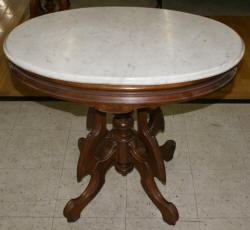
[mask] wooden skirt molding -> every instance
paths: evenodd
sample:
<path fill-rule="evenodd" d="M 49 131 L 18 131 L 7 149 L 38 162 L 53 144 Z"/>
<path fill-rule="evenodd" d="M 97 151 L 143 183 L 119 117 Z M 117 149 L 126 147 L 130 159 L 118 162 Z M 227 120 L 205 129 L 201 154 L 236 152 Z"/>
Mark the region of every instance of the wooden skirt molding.
<path fill-rule="evenodd" d="M 109 89 L 105 91 L 105 87 L 98 89 L 99 85 L 87 84 L 85 89 L 83 85 L 79 86 L 73 86 L 60 81 L 56 81 L 28 72 L 11 63 L 9 65 L 13 76 L 24 85 L 53 97 L 64 100 L 78 103 L 82 103 L 101 111 L 115 113 L 124 113 L 133 111 L 137 109 L 147 107 L 153 109 L 163 104 L 170 103 L 184 102 L 196 99 L 202 96 L 213 92 L 223 87 L 233 79 L 237 71 L 237 67 L 215 77 L 208 78 L 204 80 L 190 83 L 190 81 L 178 87 L 169 88 L 169 85 L 162 85 L 161 88 L 154 90 L 147 86 L 138 88 L 139 87 L 134 88 L 121 86 L 120 89 L 117 85 L 115 91 L 107 87 Z"/>
<path fill-rule="evenodd" d="M 248 104 L 250 103 L 250 99 L 210 99 L 205 98 L 201 99 L 197 99 L 186 102 L 182 102 L 185 104 L 216 104 L 214 103 L 223 104 Z M 67 102 L 65 100 L 57 99 L 52 97 L 44 96 L 0 96 L 0 101 L 30 101 L 39 102 L 58 101 L 63 101 Z"/>

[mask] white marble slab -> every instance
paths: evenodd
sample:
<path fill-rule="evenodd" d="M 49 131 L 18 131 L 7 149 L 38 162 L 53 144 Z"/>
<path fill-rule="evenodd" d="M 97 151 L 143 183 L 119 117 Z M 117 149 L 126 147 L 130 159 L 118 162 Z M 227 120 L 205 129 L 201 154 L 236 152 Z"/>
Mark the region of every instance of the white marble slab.
<path fill-rule="evenodd" d="M 241 60 L 244 53 L 244 43 L 237 33 L 227 26 L 216 21 L 203 17 L 185 13 L 160 9 L 125 7 L 97 7 L 72 10 L 42 16 L 28 21 L 15 28 L 9 35 L 4 44 L 4 51 L 7 57 L 18 66 L 35 73 L 51 78 L 73 82 L 107 84 L 130 85 L 151 85 L 176 83 L 197 80 L 217 75 L 226 71 L 233 67 Z"/>

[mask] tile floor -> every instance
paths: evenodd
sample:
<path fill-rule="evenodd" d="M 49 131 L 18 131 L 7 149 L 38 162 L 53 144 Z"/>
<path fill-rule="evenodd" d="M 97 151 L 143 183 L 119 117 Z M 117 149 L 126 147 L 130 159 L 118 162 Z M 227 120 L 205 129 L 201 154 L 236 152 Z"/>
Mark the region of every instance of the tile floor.
<path fill-rule="evenodd" d="M 180 220 L 175 227 L 169 226 L 162 221 L 160 213 L 145 194 L 139 182 L 140 178 L 136 170 L 124 178 L 112 168 L 108 173 L 104 188 L 83 212 L 80 221 L 68 225 L 62 214 L 63 207 L 70 198 L 78 195 L 87 185 L 89 179 L 87 176 L 79 185 L 76 181 L 76 164 L 78 156 L 77 141 L 78 137 L 87 135 L 85 123 L 87 108 L 64 102 L 0 102 L 0 230 L 27 230 L 31 229 L 42 230 L 76 230 L 80 229 L 97 230 L 141 230 L 157 230 L 161 229 L 190 230 L 250 230 L 250 104 L 189 104 L 169 105 L 163 107 L 166 123 L 166 132 L 157 135 L 160 143 L 169 138 L 176 139 L 177 147 L 174 160 L 167 164 L 167 185 L 163 186 L 157 181 L 158 186 L 163 194 L 178 207 L 180 214 Z"/>

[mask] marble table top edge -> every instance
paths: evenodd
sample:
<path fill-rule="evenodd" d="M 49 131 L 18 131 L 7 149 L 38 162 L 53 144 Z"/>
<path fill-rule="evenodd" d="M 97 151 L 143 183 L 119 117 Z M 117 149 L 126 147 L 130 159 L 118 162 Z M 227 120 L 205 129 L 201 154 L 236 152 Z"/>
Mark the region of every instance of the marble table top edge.
<path fill-rule="evenodd" d="M 213 69 L 208 72 L 203 72 L 192 73 L 192 81 L 201 80 L 201 79 L 213 77 L 223 73 L 236 66 L 240 62 L 244 55 L 245 46 L 243 42 L 242 52 L 238 59 L 231 63 L 222 67 L 218 70 L 219 69 Z M 8 52 L 4 45 L 4 50 L 5 54 L 8 58 L 11 61 L 20 68 L 38 75 L 56 80 L 59 80 L 58 78 L 59 73 L 51 72 L 49 73 L 38 67 L 39 66 L 35 67 L 26 63 L 22 63 L 21 61 L 14 60 Z M 136 86 L 140 85 L 143 86 L 154 85 L 151 77 L 140 76 L 143 82 L 134 82 L 132 77 L 126 77 L 126 81 L 120 82 L 115 82 L 116 78 L 101 76 L 94 76 L 102 79 L 101 84 L 116 85 L 123 85 Z M 77 83 L 98 84 L 95 79 L 91 76 L 75 75 L 68 75 L 64 74 L 64 78 L 60 78 L 61 81 L 67 81 Z M 181 83 L 189 82 L 188 78 L 184 78 L 190 74 L 185 74 L 187 75 L 180 76 L 176 79 L 177 76 L 168 76 L 168 79 L 164 76 L 155 76 L 157 79 L 157 85 L 163 85 Z M 74 78 L 74 81 L 71 79 Z"/>
<path fill-rule="evenodd" d="M 240 39 L 241 43 L 241 50 L 238 51 L 237 56 L 234 56 L 232 60 L 228 60 L 222 65 L 198 71 L 194 71 L 190 74 L 189 72 L 182 74 L 154 75 L 140 74 L 142 75 L 137 74 L 137 76 L 133 77 L 133 73 L 129 74 L 125 77 L 121 74 L 120 76 L 113 74 L 113 76 L 81 74 L 76 73 L 72 73 L 66 72 L 63 68 L 61 73 L 59 69 L 58 71 L 53 71 L 53 69 L 47 69 L 38 65 L 39 64 L 30 63 L 22 59 L 15 58 L 15 54 L 13 55 L 9 50 L 7 44 L 9 38 L 9 34 L 4 42 L 3 48 L 4 52 L 8 59 L 21 68 L 30 72 L 46 77 L 58 80 L 75 82 L 76 83 L 96 84 L 98 83 L 102 84 L 117 85 L 152 85 L 156 84 L 158 85 L 178 83 L 199 80 L 215 76 L 225 72 L 238 64 L 241 60 L 244 54 L 245 48 L 244 42 L 236 32 L 229 27 L 224 26 L 230 28 L 230 30 L 237 34 Z M 118 7 L 105 7 L 106 9 L 113 8 L 120 8 Z M 39 20 L 39 17 L 31 20 Z M 83 9 L 77 9 L 77 11 L 81 11 Z M 94 7 L 99 9 L 103 7 L 101 7 Z M 72 14 L 74 13 L 74 10 L 71 10 Z M 193 14 L 183 13 L 184 14 L 192 15 Z M 216 24 L 217 23 L 221 23 L 214 20 Z M 170 10 L 163 10 L 168 12 Z M 59 14 L 58 12 L 53 14 Z M 41 16 L 42 18 L 47 16 Z M 207 19 L 211 21 L 212 19 Z"/>

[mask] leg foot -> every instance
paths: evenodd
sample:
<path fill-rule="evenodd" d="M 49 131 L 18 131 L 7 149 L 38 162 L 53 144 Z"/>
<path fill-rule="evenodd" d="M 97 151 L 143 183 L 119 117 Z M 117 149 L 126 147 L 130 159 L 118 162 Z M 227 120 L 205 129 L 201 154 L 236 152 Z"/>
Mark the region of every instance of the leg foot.
<path fill-rule="evenodd" d="M 114 161 L 114 158 L 112 154 L 109 158 L 101 162 L 97 162 L 95 168 L 92 173 L 90 181 L 86 189 L 85 190 L 78 198 L 70 200 L 65 207 L 63 213 L 66 218 L 67 218 L 68 222 L 73 222 L 79 219 L 82 211 L 88 204 L 97 194 L 100 190 L 105 182 L 105 175 L 108 169 L 110 168 Z"/>
<path fill-rule="evenodd" d="M 159 132 L 163 132 L 165 128 L 164 117 L 163 113 L 160 107 L 157 108 L 153 110 L 148 110 L 149 116 L 150 117 L 148 127 L 149 125 L 150 132 L 152 135 L 156 135 Z"/>

